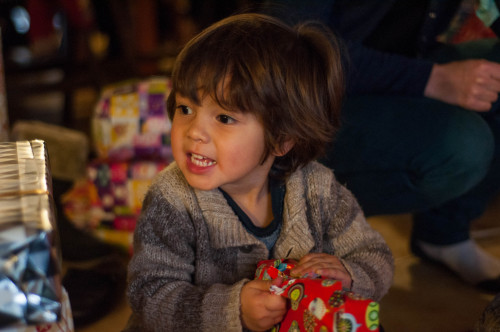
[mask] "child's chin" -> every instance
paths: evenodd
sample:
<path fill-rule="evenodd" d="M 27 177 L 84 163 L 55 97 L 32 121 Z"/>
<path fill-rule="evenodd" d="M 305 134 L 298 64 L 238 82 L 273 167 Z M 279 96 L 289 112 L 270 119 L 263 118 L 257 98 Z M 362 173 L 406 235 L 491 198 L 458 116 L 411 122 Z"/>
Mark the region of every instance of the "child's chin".
<path fill-rule="evenodd" d="M 189 185 L 195 189 L 199 190 L 208 191 L 217 188 L 215 185 L 206 183 L 202 183 L 199 181 L 193 180 L 188 178 L 188 181 Z"/>

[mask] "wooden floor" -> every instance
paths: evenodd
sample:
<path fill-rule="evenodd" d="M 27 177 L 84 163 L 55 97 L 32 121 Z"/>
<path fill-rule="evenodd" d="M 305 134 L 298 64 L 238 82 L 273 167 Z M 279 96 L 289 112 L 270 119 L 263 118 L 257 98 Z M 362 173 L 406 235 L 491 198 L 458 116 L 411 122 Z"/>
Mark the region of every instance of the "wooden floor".
<path fill-rule="evenodd" d="M 381 321 L 387 332 L 461 332 L 472 331 L 475 323 L 488 303 L 493 299 L 493 295 L 483 293 L 459 279 L 453 274 L 447 270 L 431 263 L 421 261 L 410 253 L 408 247 L 408 238 L 410 233 L 411 217 L 405 216 L 391 216 L 371 218 L 370 222 L 386 239 L 394 254 L 396 265 L 394 282 L 389 292 L 381 301 Z M 497 231 L 493 234 L 476 239 L 478 243 L 489 252 L 500 258 L 500 235 Z M 497 225 L 489 224 L 490 227 L 500 227 L 500 221 L 497 213 L 496 218 Z M 473 234 L 482 236 L 483 232 L 478 231 Z"/>

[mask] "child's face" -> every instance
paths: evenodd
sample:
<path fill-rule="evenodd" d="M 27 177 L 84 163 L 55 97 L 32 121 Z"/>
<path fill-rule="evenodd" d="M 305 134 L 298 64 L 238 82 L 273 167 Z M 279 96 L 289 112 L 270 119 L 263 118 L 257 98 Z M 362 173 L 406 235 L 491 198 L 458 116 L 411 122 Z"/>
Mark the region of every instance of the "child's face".
<path fill-rule="evenodd" d="M 220 187 L 228 193 L 245 190 L 250 190 L 258 185 L 262 185 L 267 178 L 271 166 L 275 158 L 270 154 L 262 164 L 262 158 L 265 150 L 264 133 L 264 127 L 254 114 L 228 111 L 222 108 L 209 96 L 204 97 L 199 105 L 188 99 L 176 94 L 176 108 L 172 123 L 171 140 L 174 158 L 190 185 L 195 188 L 203 190 L 209 190 Z"/>

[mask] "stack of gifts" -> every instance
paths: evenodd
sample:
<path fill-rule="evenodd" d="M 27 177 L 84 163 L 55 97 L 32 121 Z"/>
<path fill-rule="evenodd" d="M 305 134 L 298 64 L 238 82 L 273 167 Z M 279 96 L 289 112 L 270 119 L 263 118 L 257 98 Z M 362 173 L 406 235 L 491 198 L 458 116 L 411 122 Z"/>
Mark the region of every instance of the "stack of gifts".
<path fill-rule="evenodd" d="M 45 144 L 42 140 L 10 142 L 0 143 L 0 314 L 0 329 L 16 331 L 73 331 L 73 324 L 68 297 L 61 283 L 61 261 L 51 185 L 52 182 Z"/>
<path fill-rule="evenodd" d="M 272 286 L 271 292 L 289 299 L 289 307 L 285 316 L 281 323 L 275 327 L 272 331 L 284 331 L 331 332 L 335 331 L 358 332 L 368 332 L 379 331 L 379 307 L 378 303 L 349 291 L 343 290 L 341 282 L 336 280 L 323 278 L 316 275 L 306 275 L 299 278 L 291 278 L 290 271 L 296 263 L 291 260 L 264 260 L 259 262 L 255 275 L 256 279 L 266 280 L 272 280 L 278 277 L 282 277 L 284 281 L 279 285 Z"/>
<path fill-rule="evenodd" d="M 167 115 L 165 102 L 170 90 L 170 80 L 165 77 L 154 77 L 143 81 L 119 83 L 104 89 L 96 106 L 92 125 L 94 144 L 99 158 L 114 160 L 149 159 L 169 159 L 171 155 L 169 136 L 171 125 Z"/>
<path fill-rule="evenodd" d="M 78 181 L 72 190 L 64 196 L 65 214 L 80 228 L 89 229 L 106 241 L 122 245 L 131 251 L 132 235 L 145 193 L 155 175 L 172 161 L 170 138 L 171 124 L 166 111 L 166 99 L 170 90 L 170 80 L 165 77 L 154 77 L 146 80 L 122 82 L 104 89 L 96 106 L 92 122 L 92 135 L 97 158 L 87 165 L 87 177 L 82 181 Z"/>

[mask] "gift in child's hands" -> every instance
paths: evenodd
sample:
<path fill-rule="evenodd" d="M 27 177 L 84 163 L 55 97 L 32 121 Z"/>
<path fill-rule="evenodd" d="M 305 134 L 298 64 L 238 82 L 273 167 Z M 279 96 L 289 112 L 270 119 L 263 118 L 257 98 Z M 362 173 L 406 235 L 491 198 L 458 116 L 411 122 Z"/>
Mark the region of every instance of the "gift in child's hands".
<path fill-rule="evenodd" d="M 272 331 L 318 331 L 325 332 L 332 331 L 360 332 L 379 331 L 379 307 L 378 303 L 350 292 L 342 289 L 342 283 L 337 280 L 323 278 L 313 273 L 309 273 L 299 278 L 293 278 L 290 274 L 290 270 L 295 266 L 296 262 L 292 260 L 264 260 L 259 263 L 255 273 L 256 279 L 271 280 L 281 276 L 283 280 L 280 285 L 271 286 L 271 292 L 289 299 L 289 308 L 282 322 L 275 327 Z"/>

